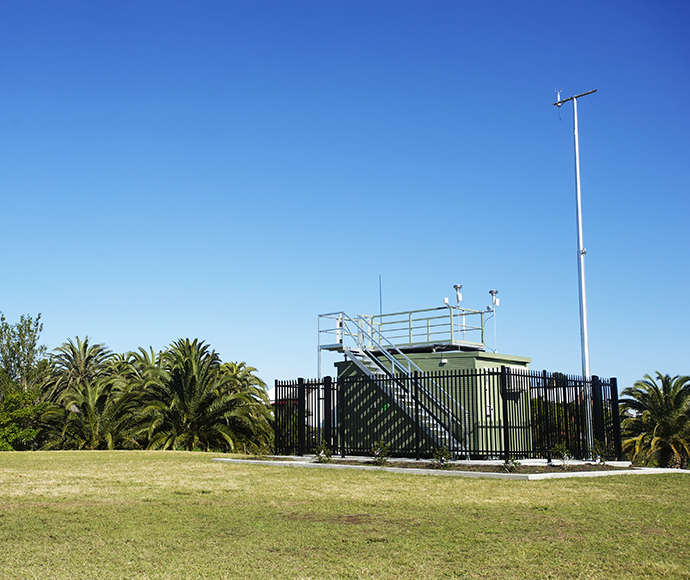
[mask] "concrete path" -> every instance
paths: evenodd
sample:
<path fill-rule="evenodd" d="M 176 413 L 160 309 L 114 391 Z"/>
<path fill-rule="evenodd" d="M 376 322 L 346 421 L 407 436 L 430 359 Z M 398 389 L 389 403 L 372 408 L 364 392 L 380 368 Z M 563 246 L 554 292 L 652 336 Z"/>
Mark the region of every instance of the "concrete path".
<path fill-rule="evenodd" d="M 454 476 L 463 477 L 479 477 L 501 479 L 524 480 L 537 480 L 576 477 L 597 477 L 619 475 L 644 475 L 664 473 L 681 473 L 690 474 L 690 470 L 658 468 L 644 468 L 614 469 L 606 471 L 591 471 L 524 474 L 431 469 L 403 468 L 393 466 L 396 462 L 412 460 L 398 459 L 391 459 L 388 466 L 382 467 L 367 465 L 348 465 L 333 463 L 315 463 L 312 457 L 291 457 L 286 459 L 276 460 L 259 460 L 247 459 L 215 458 L 211 461 L 234 463 L 244 463 L 268 466 L 331 469 L 373 470 L 422 475 Z M 470 461 L 468 465 L 503 465 L 503 461 Z M 525 460 L 520 463 L 526 465 L 546 465 L 545 460 Z M 613 466 L 630 466 L 630 462 L 608 462 Z M 582 461 L 577 462 L 573 461 L 569 465 L 586 464 Z M 465 462 L 457 461 L 454 465 L 461 465 Z"/>

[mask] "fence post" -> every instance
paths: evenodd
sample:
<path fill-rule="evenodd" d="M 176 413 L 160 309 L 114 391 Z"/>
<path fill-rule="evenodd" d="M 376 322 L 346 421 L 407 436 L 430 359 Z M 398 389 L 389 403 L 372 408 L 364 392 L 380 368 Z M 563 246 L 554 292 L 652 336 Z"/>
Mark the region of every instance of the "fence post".
<path fill-rule="evenodd" d="M 546 452 L 548 464 L 552 462 L 552 456 L 551 451 L 552 447 L 551 440 L 551 428 L 549 410 L 549 401 L 547 383 L 548 385 L 548 375 L 546 370 L 542 370 L 542 391 L 543 395 L 542 400 L 544 407 L 545 422 L 540 427 L 545 430 L 547 454 Z"/>
<path fill-rule="evenodd" d="M 338 444 L 340 448 L 341 457 L 345 459 L 345 447 L 344 438 L 345 420 L 344 422 L 345 415 L 345 411 L 343 403 L 345 384 L 343 377 L 339 377 L 338 386 L 336 393 L 337 397 L 336 416 L 338 432 Z"/>
<path fill-rule="evenodd" d="M 621 436 L 621 429 L 619 413 L 618 391 L 617 380 L 615 377 L 610 379 L 611 399 L 614 436 L 614 443 L 616 458 L 620 462 L 623 458 Z"/>
<path fill-rule="evenodd" d="M 300 456 L 304 455 L 305 443 L 305 432 L 306 428 L 305 419 L 305 386 L 303 378 L 298 378 L 298 423 L 297 427 L 298 431 L 298 445 L 297 454 Z"/>
<path fill-rule="evenodd" d="M 591 376 L 592 401 L 594 408 L 592 414 L 594 426 L 593 432 L 595 441 L 604 442 L 605 437 L 604 432 L 603 398 L 602 387 L 599 377 L 595 375 Z"/>
<path fill-rule="evenodd" d="M 507 461 L 510 457 L 509 432 L 507 390 L 507 368 L 503 365 L 501 366 L 500 381 L 500 390 L 502 401 L 503 429 L 503 433 L 504 459 Z"/>
<path fill-rule="evenodd" d="M 332 419 L 331 396 L 331 386 L 332 380 L 330 376 L 326 376 L 323 381 L 324 397 L 324 441 L 328 449 L 332 450 Z"/>
<path fill-rule="evenodd" d="M 279 391 L 279 381 L 275 378 L 274 385 L 274 400 L 273 404 L 274 416 L 274 446 L 276 454 L 280 455 L 283 446 L 282 435 L 282 418 L 278 402 L 282 399 L 281 394 Z"/>
<path fill-rule="evenodd" d="M 559 437 L 559 443 L 563 442 L 565 445 L 567 450 L 572 451 L 572 448 L 570 434 L 570 414 L 568 406 L 568 386 L 569 378 L 560 378 L 562 389 L 563 413 L 561 422 L 562 432 L 564 435 L 565 441 L 560 441 L 564 437 Z"/>
<path fill-rule="evenodd" d="M 420 460 L 420 435 L 419 412 L 419 392 L 418 377 L 418 373 L 416 370 L 414 373 L 414 386 L 415 408 L 415 440 L 416 456 L 416 460 Z"/>

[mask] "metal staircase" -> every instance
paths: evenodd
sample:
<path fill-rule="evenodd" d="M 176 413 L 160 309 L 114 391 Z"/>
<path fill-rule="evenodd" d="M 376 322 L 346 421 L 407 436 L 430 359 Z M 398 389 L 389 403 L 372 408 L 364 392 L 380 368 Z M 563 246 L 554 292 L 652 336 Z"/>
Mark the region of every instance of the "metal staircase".
<path fill-rule="evenodd" d="M 468 456 L 467 411 L 460 405 L 439 385 L 375 327 L 369 317 L 360 316 L 354 320 L 342 311 L 322 316 L 336 319 L 335 337 L 337 344 L 319 345 L 320 349 L 339 350 L 368 377 L 413 421 L 418 421 L 419 428 L 439 447 L 446 445 L 448 449 L 456 450 L 456 456 Z M 458 421 L 447 402 L 460 411 L 464 420 Z M 346 346 L 345 338 L 350 338 L 354 346 Z M 417 379 L 416 390 L 413 386 L 415 375 Z"/>

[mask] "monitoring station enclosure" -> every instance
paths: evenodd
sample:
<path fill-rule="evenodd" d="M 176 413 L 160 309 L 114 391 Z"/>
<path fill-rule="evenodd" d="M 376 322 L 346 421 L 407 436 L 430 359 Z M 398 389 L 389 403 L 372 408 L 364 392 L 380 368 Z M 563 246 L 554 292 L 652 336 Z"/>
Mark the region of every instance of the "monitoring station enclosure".
<path fill-rule="evenodd" d="M 395 456 L 428 457 L 444 446 L 457 458 L 550 457 L 552 448 L 563 443 L 575 457 L 586 458 L 598 453 L 615 459 L 621 455 L 616 380 L 567 376 L 562 374 L 529 371 L 530 358 L 489 352 L 486 348 L 485 321 L 495 315 L 495 305 L 482 312 L 447 303 L 444 307 L 351 318 L 344 311 L 319 315 L 319 363 L 317 380 L 276 381 L 275 403 L 276 419 L 276 448 L 278 453 L 310 453 L 322 442 L 338 453 L 368 455 L 376 442 L 384 439 Z M 321 354 L 326 351 L 341 353 L 344 360 L 335 364 L 338 378 L 322 377 Z"/>

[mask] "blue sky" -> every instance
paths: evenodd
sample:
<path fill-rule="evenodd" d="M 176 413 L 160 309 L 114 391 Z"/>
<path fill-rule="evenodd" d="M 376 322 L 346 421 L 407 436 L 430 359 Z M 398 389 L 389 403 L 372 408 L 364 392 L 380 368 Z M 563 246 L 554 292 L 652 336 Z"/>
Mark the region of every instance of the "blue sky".
<path fill-rule="evenodd" d="M 566 96 L 599 89 L 579 102 L 582 190 L 592 374 L 618 377 L 622 388 L 649 373 L 689 374 L 688 240 L 690 40 L 690 6 L 685 2 L 475 2 L 455 1 L 37 2 L 8 0 L 0 4 L 0 191 L 3 247 L 0 256 L 0 310 L 13 322 L 22 314 L 43 314 L 43 340 L 51 350 L 69 338 L 88 336 L 120 353 L 149 345 L 159 350 L 180 337 L 203 338 L 226 360 L 246 361 L 266 381 L 316 375 L 317 314 L 327 312 L 378 313 L 381 275 L 384 312 L 437 306 L 461 282 L 467 308 L 486 308 L 491 287 L 499 290 L 498 341 L 501 352 L 532 357 L 532 368 L 579 374 L 581 367 L 577 279 L 572 106 L 554 107 L 556 88 Z"/>

